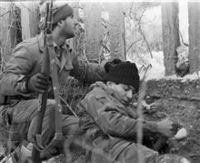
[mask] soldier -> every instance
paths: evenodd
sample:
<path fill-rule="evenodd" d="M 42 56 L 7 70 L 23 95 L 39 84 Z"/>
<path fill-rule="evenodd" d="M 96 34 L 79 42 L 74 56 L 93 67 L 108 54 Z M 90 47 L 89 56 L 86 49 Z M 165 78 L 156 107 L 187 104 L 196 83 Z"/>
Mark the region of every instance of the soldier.
<path fill-rule="evenodd" d="M 17 146 L 21 140 L 27 140 L 34 143 L 35 141 L 34 129 L 35 123 L 34 119 L 35 119 L 39 105 L 38 94 L 43 92 L 51 87 L 51 82 L 50 77 L 41 73 L 42 56 L 44 55 L 44 35 L 41 33 L 35 37 L 26 40 L 17 45 L 13 52 L 11 57 L 7 63 L 4 70 L 0 75 L 0 86 L 1 104 L 0 117 L 2 117 L 1 121 L 10 128 L 11 134 L 10 136 L 12 141 L 11 145 Z M 74 56 L 72 52 L 66 44 L 65 45 L 66 40 L 74 37 L 74 30 L 77 23 L 74 19 L 73 14 L 73 10 L 67 3 L 61 6 L 53 8 L 53 27 L 52 34 L 54 47 L 57 58 L 56 63 L 58 67 L 58 75 L 60 83 L 61 84 L 65 83 L 69 75 L 73 76 L 79 80 L 91 83 L 98 80 L 102 80 L 105 73 L 104 66 L 99 64 L 87 63 L 82 60 L 79 60 L 77 56 Z M 55 101 L 51 99 L 54 95 L 49 92 L 49 98 L 47 102 L 47 107 L 43 123 L 42 141 L 44 146 L 49 143 L 54 135 L 54 115 Z M 62 121 L 62 128 L 64 136 L 67 136 L 71 132 L 78 130 L 78 126 L 79 120 L 67 112 L 63 110 Z M 40 27 L 43 29 L 44 17 L 41 17 Z M 42 15 L 44 15 L 45 6 L 41 11 Z M 51 153 L 50 155 L 47 157 L 51 157 Z"/>
<path fill-rule="evenodd" d="M 105 67 L 107 72 L 105 77 L 107 82 L 105 85 L 103 82 L 97 82 L 91 85 L 89 93 L 80 102 L 77 107 L 77 112 L 80 117 L 80 128 L 84 131 L 86 139 L 86 143 L 88 143 L 96 149 L 102 149 L 104 154 L 103 155 L 93 152 L 92 155 L 92 162 L 99 163 L 110 162 L 137 163 L 139 162 L 137 150 L 141 149 L 144 163 L 189 163 L 188 159 L 175 155 L 159 155 L 158 152 L 146 147 L 146 146 L 136 144 L 137 126 L 138 120 L 137 114 L 133 112 L 132 108 L 127 107 L 132 98 L 132 94 L 138 92 L 139 84 L 139 77 L 137 68 L 135 64 L 130 62 L 120 62 L 115 60 L 113 63 L 111 62 L 106 63 Z M 169 138 L 175 135 L 176 131 L 174 129 L 172 120 L 165 119 L 157 122 L 145 120 L 143 122 L 143 133 L 144 137 L 151 132 L 153 134 L 158 133 Z M 109 157 L 104 157 L 106 155 Z"/>

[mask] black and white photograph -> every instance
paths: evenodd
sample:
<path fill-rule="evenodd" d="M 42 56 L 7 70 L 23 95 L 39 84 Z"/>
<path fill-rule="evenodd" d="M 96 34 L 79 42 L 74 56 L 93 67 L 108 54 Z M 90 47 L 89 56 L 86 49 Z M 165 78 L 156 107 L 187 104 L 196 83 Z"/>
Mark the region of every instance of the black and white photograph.
<path fill-rule="evenodd" d="M 0 163 L 200 163 L 200 1 L 196 0 L 85 0 L 0 0 Z"/>

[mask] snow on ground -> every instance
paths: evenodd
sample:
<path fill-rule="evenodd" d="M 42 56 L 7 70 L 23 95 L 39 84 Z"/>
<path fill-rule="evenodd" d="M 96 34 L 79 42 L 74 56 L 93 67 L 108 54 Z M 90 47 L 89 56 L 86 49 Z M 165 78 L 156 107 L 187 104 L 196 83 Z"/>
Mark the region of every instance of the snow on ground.
<path fill-rule="evenodd" d="M 184 81 L 189 80 L 193 80 L 200 79 L 200 71 L 192 74 L 185 75 L 184 77 L 180 77 L 176 75 L 167 76 L 163 75 L 165 74 L 164 59 L 163 52 L 162 51 L 158 52 L 152 52 L 153 56 L 153 58 L 151 58 L 150 54 L 141 54 L 142 58 L 143 59 L 134 59 L 134 61 L 138 67 L 140 74 L 141 79 L 144 73 L 143 68 L 141 72 L 140 70 L 144 64 L 145 67 L 151 64 L 152 66 L 149 70 L 147 74 L 147 80 L 155 79 L 158 80 L 163 78 L 171 80 L 175 79 Z M 132 61 L 133 61 L 133 59 L 127 58 L 127 60 Z M 141 64 L 140 60 L 142 60 L 143 64 Z"/>
<path fill-rule="evenodd" d="M 153 79 L 151 78 L 156 79 L 163 78 L 164 76 L 165 70 L 164 63 L 163 52 L 161 51 L 159 52 L 152 52 L 153 56 L 153 58 L 151 58 L 150 54 L 138 54 L 142 57 L 140 58 L 133 58 L 135 59 L 126 58 L 130 61 L 133 61 L 133 59 L 136 64 L 139 70 L 141 78 L 143 74 L 143 70 L 141 70 L 144 65 L 145 67 L 149 65 L 150 63 L 152 66 L 149 70 L 147 76 L 148 74 L 148 79 Z"/>

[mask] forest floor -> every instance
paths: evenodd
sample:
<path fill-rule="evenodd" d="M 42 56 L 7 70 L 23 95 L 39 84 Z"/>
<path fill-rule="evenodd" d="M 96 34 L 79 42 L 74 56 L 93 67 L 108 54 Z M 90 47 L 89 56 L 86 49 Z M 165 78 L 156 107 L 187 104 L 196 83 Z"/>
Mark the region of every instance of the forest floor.
<path fill-rule="evenodd" d="M 190 159 L 195 163 L 199 163 L 200 161 L 200 104 L 200 94 L 199 90 L 200 86 L 200 79 L 194 80 L 170 79 L 171 80 L 162 79 L 160 80 L 153 80 L 148 82 L 148 88 L 147 93 L 148 97 L 147 102 L 155 102 L 157 106 L 156 109 L 157 114 L 163 112 L 170 116 L 173 121 L 177 122 L 187 129 L 188 133 L 188 137 L 183 140 L 175 142 L 174 146 L 176 149 L 175 153 L 186 157 Z"/>
<path fill-rule="evenodd" d="M 187 129 L 188 134 L 187 138 L 183 139 L 179 141 L 170 141 L 172 140 L 166 141 L 169 145 L 168 153 L 177 154 L 185 157 L 192 161 L 192 163 L 200 163 L 200 90 L 199 92 L 200 84 L 200 80 L 190 76 L 184 79 L 180 78 L 158 79 L 153 79 L 148 82 L 148 86 L 146 100 L 147 104 L 155 103 L 154 108 L 150 112 L 153 117 L 150 117 L 154 120 L 160 120 L 166 117 L 166 115 L 170 117 L 171 120 L 180 124 Z M 75 105 L 83 93 L 84 94 L 88 89 L 82 89 L 82 86 L 76 85 L 76 89 L 72 89 L 72 85 L 68 88 L 71 93 L 67 95 L 75 101 L 71 101 L 71 105 Z M 85 154 L 83 149 L 77 148 L 73 155 L 73 163 L 84 163 L 88 161 L 84 154 Z M 75 90 L 76 94 L 73 93 Z"/>
<path fill-rule="evenodd" d="M 158 80 L 150 80 L 148 83 L 147 96 L 146 100 L 149 105 L 154 102 L 156 107 L 151 111 L 152 115 L 156 115 L 153 120 L 159 120 L 163 118 L 163 114 L 165 115 L 167 114 L 173 121 L 177 122 L 187 129 L 188 133 L 188 137 L 180 141 L 172 142 L 169 152 L 181 155 L 186 157 L 193 161 L 192 163 L 200 163 L 200 90 L 199 92 L 200 84 L 200 80 L 197 79 L 193 80 L 171 79 L 160 79 Z M 67 101 L 73 108 L 83 95 L 87 92 L 88 88 L 86 85 L 78 84 L 72 80 L 72 82 L 68 82 L 67 88 L 63 90 L 63 94 L 65 95 L 64 99 L 71 99 Z M 79 147 L 75 147 L 73 151 L 72 157 L 73 163 L 84 163 L 88 162 L 88 158 L 86 158 L 85 154 L 85 150 Z M 50 160 L 44 163 L 62 163 L 58 159 Z"/>

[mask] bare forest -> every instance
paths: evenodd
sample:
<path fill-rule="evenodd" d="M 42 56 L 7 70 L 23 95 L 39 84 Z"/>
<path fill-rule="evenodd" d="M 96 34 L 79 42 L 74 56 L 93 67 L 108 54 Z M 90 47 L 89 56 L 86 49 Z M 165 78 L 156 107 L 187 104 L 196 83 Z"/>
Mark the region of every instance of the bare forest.
<path fill-rule="evenodd" d="M 115 58 L 135 62 L 139 70 L 140 77 L 145 83 L 145 87 L 140 89 L 140 93 L 145 95 L 143 97 L 147 102 L 147 104 L 156 103 L 157 108 L 149 112 L 155 121 L 161 119 L 164 113 L 169 114 L 172 118 L 185 126 L 188 132 L 188 137 L 180 141 L 171 141 L 171 146 L 166 150 L 170 153 L 183 155 L 194 162 L 200 162 L 200 111 L 200 95 L 199 91 L 200 85 L 199 73 L 200 69 L 200 37 L 200 23 L 199 18 L 200 6 L 199 2 L 176 1 L 170 2 L 106 2 L 68 2 L 74 8 L 74 16 L 78 22 L 76 29 L 76 36 L 68 41 L 69 45 L 77 56 L 87 62 L 101 63 Z M 11 54 L 14 47 L 25 39 L 33 37 L 40 33 L 39 28 L 40 15 L 39 12 L 39 1 L 3 1 L 0 2 L 0 73 L 4 70 L 5 65 Z M 89 85 L 79 82 L 73 78 L 69 78 L 62 86 L 62 104 L 73 109 L 87 91 Z M 94 149 L 77 141 L 71 150 L 70 145 L 66 143 L 66 151 L 67 159 L 62 156 L 56 157 L 48 161 L 51 162 L 72 162 L 77 163 L 88 162 L 86 155 L 88 151 L 93 150 L 105 156 L 100 149 Z M 6 142 L 7 133 L 6 129 L 0 127 L 0 141 L 2 145 Z M 2 153 L 6 150 L 2 146 Z M 142 116 L 143 112 L 137 112 Z M 136 99 L 142 97 L 135 97 Z M 162 152 L 163 148 L 159 150 Z M 148 69 L 147 73 L 144 72 Z"/>

